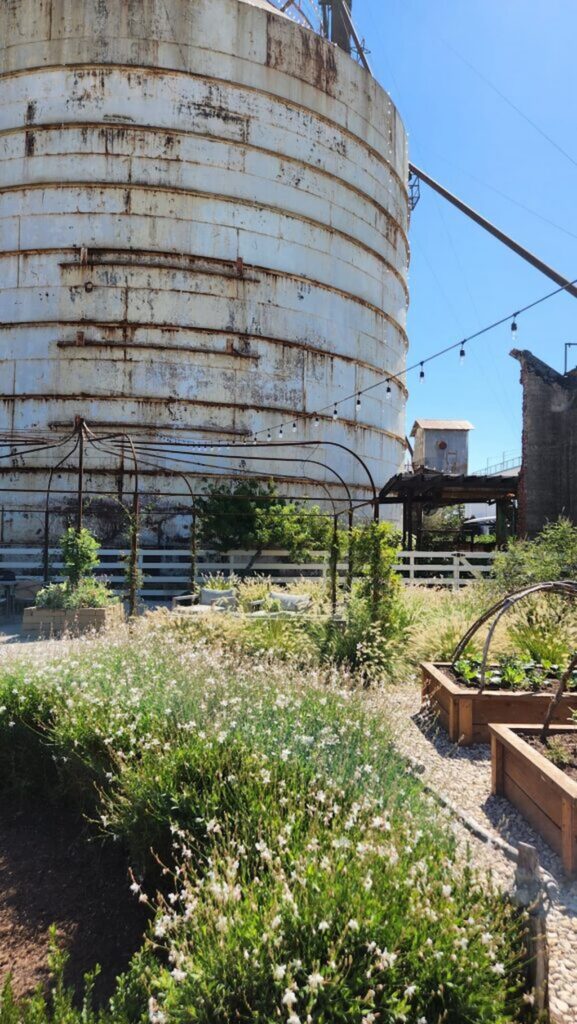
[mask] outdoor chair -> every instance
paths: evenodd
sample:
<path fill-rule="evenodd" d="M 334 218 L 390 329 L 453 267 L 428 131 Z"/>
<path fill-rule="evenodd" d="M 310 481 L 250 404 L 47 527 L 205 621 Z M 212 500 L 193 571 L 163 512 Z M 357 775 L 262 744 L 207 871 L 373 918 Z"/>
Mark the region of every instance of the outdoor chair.
<path fill-rule="evenodd" d="M 271 590 L 266 598 L 250 602 L 250 610 L 249 614 L 262 617 L 276 617 L 308 611 L 312 604 L 312 599 L 310 595 L 290 593 L 282 591 L 278 592 Z M 270 603 L 276 604 L 279 610 L 273 611 L 267 610 L 262 607 Z"/>
<path fill-rule="evenodd" d="M 14 590 L 14 605 L 16 609 L 27 607 L 34 604 L 38 591 L 43 588 L 44 584 L 32 579 L 23 578 L 17 580 Z"/>
<path fill-rule="evenodd" d="M 234 589 L 221 590 L 201 587 L 198 593 L 177 596 L 172 599 L 172 608 L 197 614 L 202 614 L 210 612 L 231 611 L 236 609 L 238 603 Z"/>

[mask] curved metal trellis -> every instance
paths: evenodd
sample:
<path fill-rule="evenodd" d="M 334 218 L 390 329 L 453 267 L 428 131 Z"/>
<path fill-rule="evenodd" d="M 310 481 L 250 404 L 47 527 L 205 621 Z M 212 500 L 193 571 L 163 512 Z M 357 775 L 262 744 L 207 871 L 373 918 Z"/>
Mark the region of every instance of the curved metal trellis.
<path fill-rule="evenodd" d="M 479 694 L 483 692 L 486 682 L 489 653 L 495 632 L 504 614 L 521 601 L 536 594 L 561 594 L 567 597 L 577 598 L 577 582 L 570 580 L 552 580 L 545 583 L 537 583 L 508 595 L 495 603 L 469 628 L 456 647 L 451 660 L 451 668 L 455 669 L 456 664 L 470 642 L 484 625 L 492 620 L 483 649 L 483 657 L 481 665 Z M 577 653 L 568 671 L 561 681 L 565 683 L 563 692 L 577 662 Z M 547 717 L 549 723 L 554 708 L 551 708 Z M 561 699 L 561 694 L 553 699 L 557 699 L 557 704 Z"/>

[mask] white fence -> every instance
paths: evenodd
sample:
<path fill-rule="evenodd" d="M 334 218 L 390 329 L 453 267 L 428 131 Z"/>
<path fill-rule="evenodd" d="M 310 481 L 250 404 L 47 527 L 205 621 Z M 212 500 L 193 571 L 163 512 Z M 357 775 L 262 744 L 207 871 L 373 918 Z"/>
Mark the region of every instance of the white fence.
<path fill-rule="evenodd" d="M 419 552 L 400 552 L 396 568 L 407 584 L 460 587 L 476 579 L 490 575 L 494 557 L 492 553 Z M 233 551 L 225 556 L 216 556 L 214 552 L 198 552 L 196 578 L 199 583 L 206 575 L 219 573 L 226 576 L 244 571 L 251 562 L 250 574 L 270 576 L 280 583 L 285 583 L 298 577 L 326 578 L 328 573 L 328 559 L 325 552 L 315 553 L 307 563 L 293 563 L 286 551 L 275 550 L 267 552 L 253 560 L 252 553 Z M 144 599 L 161 601 L 189 591 L 191 584 L 191 554 L 189 549 L 141 549 L 139 553 L 139 567 L 143 581 L 141 595 Z M 13 570 L 17 578 L 42 581 L 43 576 L 43 554 L 41 548 L 0 547 L 0 569 Z M 105 577 L 112 586 L 121 590 L 125 585 L 124 574 L 128 550 L 102 548 L 99 553 L 101 564 L 96 574 Z M 54 548 L 49 551 L 50 576 L 53 581 L 61 579 L 62 562 L 60 548 Z M 342 579 L 346 575 L 347 565 L 342 561 L 337 568 Z"/>
<path fill-rule="evenodd" d="M 415 551 L 400 553 L 398 563 L 395 567 L 402 576 L 406 583 L 430 586 L 448 586 L 457 589 L 477 579 L 487 578 L 491 575 L 495 556 L 494 552 L 452 552 L 436 551 L 432 552 Z"/>

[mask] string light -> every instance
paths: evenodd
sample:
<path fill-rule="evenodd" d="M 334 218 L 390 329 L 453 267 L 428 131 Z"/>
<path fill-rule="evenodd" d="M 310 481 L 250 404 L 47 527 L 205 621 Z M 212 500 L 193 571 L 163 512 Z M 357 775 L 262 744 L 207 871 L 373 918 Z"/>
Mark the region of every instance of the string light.
<path fill-rule="evenodd" d="M 391 400 L 392 390 L 390 381 L 387 382 L 386 394 L 386 398 L 389 402 Z"/>
<path fill-rule="evenodd" d="M 270 428 L 267 432 L 267 441 L 270 442 L 271 440 L 271 435 Z"/>
<path fill-rule="evenodd" d="M 477 339 L 491 331 L 511 321 L 511 331 L 514 335 L 518 331 L 517 317 L 577 284 L 577 278 L 532 301 L 514 313 L 506 315 L 478 330 L 461 341 L 447 346 L 429 356 L 424 360 L 407 367 L 401 372 L 400 376 L 405 376 L 413 370 L 419 369 L 419 378 L 422 382 L 425 378 L 424 364 L 440 357 L 451 351 L 458 349 L 461 362 L 466 356 L 466 343 Z M 357 409 L 361 404 L 361 396 L 386 383 L 386 396 L 388 400 L 391 393 L 390 383 L 391 379 L 386 377 L 356 393 Z M 318 412 L 313 414 L 315 425 L 320 425 L 320 417 Z M 333 419 L 338 419 L 337 403 L 334 403 Z M 342 402 L 355 397 L 354 394 L 341 398 Z M 324 406 L 321 412 L 328 411 L 329 406 Z M 293 431 L 296 432 L 296 424 L 293 424 Z M 270 430 L 268 437 L 270 441 Z"/>
<path fill-rule="evenodd" d="M 297 424 L 295 420 L 292 425 L 292 430 L 295 435 L 297 432 Z"/>
<path fill-rule="evenodd" d="M 283 427 L 282 424 L 279 430 L 279 438 L 281 438 L 282 439 L 284 435 L 283 431 Z"/>

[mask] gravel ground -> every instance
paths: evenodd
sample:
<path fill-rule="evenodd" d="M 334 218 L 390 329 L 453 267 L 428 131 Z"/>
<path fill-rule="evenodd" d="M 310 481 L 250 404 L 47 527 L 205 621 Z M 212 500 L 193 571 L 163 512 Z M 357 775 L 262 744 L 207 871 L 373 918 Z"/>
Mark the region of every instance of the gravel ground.
<path fill-rule="evenodd" d="M 424 779 L 434 791 L 448 800 L 480 825 L 491 835 L 505 840 L 514 846 L 523 841 L 536 847 L 542 868 L 551 875 L 555 883 L 548 886 L 547 924 L 550 964 L 550 1006 L 552 1017 L 563 1024 L 577 1024 L 577 881 L 569 882 L 564 875 L 560 860 L 506 799 L 491 795 L 491 772 L 490 747 L 481 745 L 461 748 L 449 742 L 446 733 L 438 729 L 431 717 L 420 712 L 420 691 L 414 684 L 386 691 L 378 699 L 391 723 L 397 748 L 424 766 Z M 515 868 L 498 847 L 475 838 L 464 826 L 456 826 L 457 838 L 469 846 L 474 863 L 482 869 L 490 869 L 496 882 L 504 888 L 510 888 Z"/>

